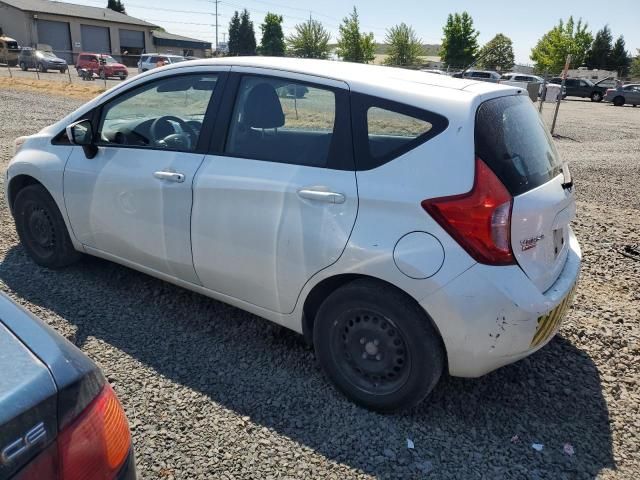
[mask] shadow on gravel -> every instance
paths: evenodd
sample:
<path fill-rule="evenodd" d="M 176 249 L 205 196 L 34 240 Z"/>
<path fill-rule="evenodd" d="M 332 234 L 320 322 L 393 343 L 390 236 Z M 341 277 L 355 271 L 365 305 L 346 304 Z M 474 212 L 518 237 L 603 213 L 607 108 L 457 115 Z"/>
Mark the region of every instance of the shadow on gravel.
<path fill-rule="evenodd" d="M 615 468 L 608 412 L 603 396 L 598 371 L 590 357 L 563 338 L 557 338 L 532 357 L 476 380 L 445 378 L 428 401 L 412 411 L 396 415 L 380 415 L 358 408 L 335 392 L 315 366 L 312 351 L 295 335 L 239 310 L 106 261 L 89 258 L 66 270 L 50 271 L 35 266 L 20 247 L 15 246 L 7 254 L 0 266 L 0 278 L 20 297 L 52 311 L 77 327 L 75 342 L 81 347 L 89 335 L 105 341 L 175 382 L 206 394 L 210 399 L 333 460 L 381 478 L 420 478 L 429 472 L 452 478 L 593 478 L 604 468 Z M 563 454 L 563 444 L 572 443 L 576 453 L 572 457 Z M 544 443 L 544 451 L 536 452 L 530 444 Z M 415 443 L 415 449 L 407 450 L 407 437 Z"/>

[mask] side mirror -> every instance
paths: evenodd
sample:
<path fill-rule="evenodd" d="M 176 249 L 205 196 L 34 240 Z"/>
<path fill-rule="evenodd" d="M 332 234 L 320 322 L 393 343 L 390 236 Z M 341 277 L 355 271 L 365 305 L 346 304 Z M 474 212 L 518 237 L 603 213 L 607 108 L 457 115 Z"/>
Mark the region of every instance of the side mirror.
<path fill-rule="evenodd" d="M 98 151 L 97 147 L 94 140 L 94 134 L 91 122 L 86 119 L 76 122 L 66 127 L 66 134 L 71 144 L 81 146 L 87 158 L 94 158 Z"/>

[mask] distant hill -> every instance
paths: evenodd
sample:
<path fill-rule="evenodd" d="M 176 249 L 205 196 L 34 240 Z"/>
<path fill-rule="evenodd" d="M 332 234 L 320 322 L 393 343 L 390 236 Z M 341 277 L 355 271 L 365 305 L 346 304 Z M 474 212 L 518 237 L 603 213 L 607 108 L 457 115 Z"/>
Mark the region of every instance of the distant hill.
<path fill-rule="evenodd" d="M 423 44 L 424 53 L 422 54 L 425 56 L 439 56 L 439 51 L 441 46 L 437 44 Z M 387 44 L 377 43 L 375 53 L 378 54 L 386 54 L 389 46 Z"/>
<path fill-rule="evenodd" d="M 423 44 L 424 51 L 423 56 L 438 56 L 441 45 L 435 44 Z M 376 47 L 375 52 L 376 55 L 383 55 L 387 53 L 388 48 L 387 44 L 380 43 L 376 43 Z M 336 48 L 338 44 L 332 43 L 334 44 L 329 44 L 329 49 L 332 50 Z"/>

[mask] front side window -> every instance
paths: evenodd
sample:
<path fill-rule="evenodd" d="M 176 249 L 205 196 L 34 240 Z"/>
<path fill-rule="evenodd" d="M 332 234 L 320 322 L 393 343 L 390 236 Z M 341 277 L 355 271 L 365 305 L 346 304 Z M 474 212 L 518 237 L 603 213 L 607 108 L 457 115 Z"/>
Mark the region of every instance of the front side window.
<path fill-rule="evenodd" d="M 127 93 L 104 106 L 101 115 L 100 139 L 103 145 L 131 146 L 192 152 L 196 150 L 205 115 L 215 89 L 218 78 L 216 74 L 199 74 L 197 75 L 185 75 L 157 80 Z"/>
<path fill-rule="evenodd" d="M 286 79 L 256 76 L 244 76 L 240 83 L 226 143 L 225 152 L 233 156 L 300 165 L 319 167 L 327 166 L 334 141 L 336 120 L 336 94 L 331 89 Z"/>

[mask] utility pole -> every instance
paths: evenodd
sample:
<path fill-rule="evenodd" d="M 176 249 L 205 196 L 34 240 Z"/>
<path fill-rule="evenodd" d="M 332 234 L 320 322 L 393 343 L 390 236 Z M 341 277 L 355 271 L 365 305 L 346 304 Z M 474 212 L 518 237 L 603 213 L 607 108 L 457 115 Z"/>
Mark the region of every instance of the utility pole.
<path fill-rule="evenodd" d="M 218 20 L 219 16 L 218 9 L 218 5 L 220 2 L 220 0 L 214 0 L 215 6 L 215 52 L 217 55 L 218 49 L 218 29 L 219 25 Z"/>

